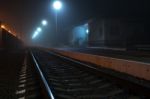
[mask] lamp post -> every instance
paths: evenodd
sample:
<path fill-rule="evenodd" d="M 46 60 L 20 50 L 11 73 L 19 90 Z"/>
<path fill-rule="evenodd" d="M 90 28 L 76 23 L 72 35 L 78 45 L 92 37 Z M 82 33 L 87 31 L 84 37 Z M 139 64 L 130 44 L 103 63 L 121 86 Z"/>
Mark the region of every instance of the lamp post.
<path fill-rule="evenodd" d="M 32 39 L 34 39 L 38 36 L 41 31 L 42 33 L 42 27 L 37 27 L 37 28 L 33 35 L 32 34 Z M 47 26 L 48 22 L 47 20 L 42 20 L 41 22 L 42 26 Z"/>
<path fill-rule="evenodd" d="M 42 28 L 40 27 L 38 27 L 32 36 L 32 39 L 36 38 L 42 30 Z"/>
<path fill-rule="evenodd" d="M 58 11 L 61 10 L 62 6 L 62 2 L 59 0 L 57 0 L 53 2 L 53 7 L 56 12 L 55 11 L 56 15 L 55 14 L 56 21 L 55 19 L 56 25 L 56 34 L 58 31 Z"/>

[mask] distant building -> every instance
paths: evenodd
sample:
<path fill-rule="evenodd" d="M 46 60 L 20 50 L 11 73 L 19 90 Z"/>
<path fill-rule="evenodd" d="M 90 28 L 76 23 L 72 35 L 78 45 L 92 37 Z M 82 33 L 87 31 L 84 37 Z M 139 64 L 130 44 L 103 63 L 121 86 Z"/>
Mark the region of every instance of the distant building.
<path fill-rule="evenodd" d="M 144 25 L 143 20 L 139 19 L 93 19 L 88 23 L 89 25 L 89 30 L 90 32 L 88 38 L 88 43 L 90 47 L 99 47 L 103 46 L 112 47 L 125 47 L 132 46 L 138 44 L 143 44 L 142 41 L 143 43 L 142 38 L 143 40 L 145 36 L 146 38 L 146 35 L 144 31 Z"/>
<path fill-rule="evenodd" d="M 129 48 L 140 47 L 145 46 L 150 48 L 150 39 L 149 41 L 150 31 L 148 22 L 143 19 L 134 19 L 130 18 L 124 19 L 108 18 L 110 19 L 102 18 L 99 19 L 97 18 L 90 20 L 86 23 L 81 25 L 79 25 L 73 28 L 71 33 L 68 35 L 70 35 L 69 38 L 70 45 L 73 47 L 106 47 Z"/>

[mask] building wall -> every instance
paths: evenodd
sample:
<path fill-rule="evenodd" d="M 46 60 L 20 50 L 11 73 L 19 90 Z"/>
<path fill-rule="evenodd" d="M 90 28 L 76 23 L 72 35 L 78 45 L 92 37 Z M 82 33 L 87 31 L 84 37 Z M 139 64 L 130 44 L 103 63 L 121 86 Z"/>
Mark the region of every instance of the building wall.
<path fill-rule="evenodd" d="M 95 19 L 90 22 L 89 21 L 89 25 L 90 33 L 88 39 L 89 37 L 89 46 L 95 46 L 99 47 L 103 46 L 112 47 L 125 47 L 132 46 L 136 44 L 140 44 L 142 41 L 146 36 L 144 30 L 144 24 L 142 20 L 140 19 Z"/>
<path fill-rule="evenodd" d="M 105 26 L 105 21 L 101 20 L 95 21 L 97 20 L 93 20 L 89 22 L 89 29 L 88 42 L 89 46 L 103 46 L 105 42 L 105 28 L 104 24 Z"/>
<path fill-rule="evenodd" d="M 23 49 L 24 47 L 24 45 L 22 41 L 15 36 L 9 33 L 7 30 L 3 29 L 2 30 L 2 45 L 3 43 L 2 48 L 9 49 Z"/>
<path fill-rule="evenodd" d="M 125 34 L 124 36 L 124 27 L 120 21 L 121 20 L 105 20 L 105 46 L 120 47 L 124 47 L 125 46 L 126 36 L 128 35 Z"/>
<path fill-rule="evenodd" d="M 1 20 L 0 22 L 0 47 L 2 47 L 2 33 L 1 24 Z"/>

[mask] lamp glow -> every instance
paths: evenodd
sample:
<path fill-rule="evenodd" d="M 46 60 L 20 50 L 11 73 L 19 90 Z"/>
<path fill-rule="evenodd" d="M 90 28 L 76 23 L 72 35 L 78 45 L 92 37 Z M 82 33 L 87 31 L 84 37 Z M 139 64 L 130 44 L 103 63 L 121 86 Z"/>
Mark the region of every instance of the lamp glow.
<path fill-rule="evenodd" d="M 39 26 L 37 29 L 38 32 L 41 32 L 42 30 Z"/>
<path fill-rule="evenodd" d="M 43 20 L 42 23 L 43 26 L 46 26 L 48 22 L 45 20 Z"/>
<path fill-rule="evenodd" d="M 5 29 L 6 27 L 3 25 L 1 25 L 1 28 Z"/>
<path fill-rule="evenodd" d="M 38 31 L 37 31 L 36 30 L 32 37 L 33 40 L 39 33 Z"/>
<path fill-rule="evenodd" d="M 60 10 L 62 8 L 62 4 L 61 1 L 57 0 L 53 3 L 54 10 L 55 9 L 56 10 Z"/>
<path fill-rule="evenodd" d="M 87 35 L 89 32 L 88 28 L 86 31 Z"/>

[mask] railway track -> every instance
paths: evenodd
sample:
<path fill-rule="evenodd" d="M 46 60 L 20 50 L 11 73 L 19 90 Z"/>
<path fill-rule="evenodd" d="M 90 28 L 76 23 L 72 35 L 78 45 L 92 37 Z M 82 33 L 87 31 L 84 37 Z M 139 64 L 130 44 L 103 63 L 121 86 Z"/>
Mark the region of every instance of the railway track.
<path fill-rule="evenodd" d="M 19 98 L 17 99 L 41 99 L 42 97 L 41 90 L 40 92 L 39 80 L 36 72 L 34 67 L 31 62 L 30 63 L 27 55 L 26 53 L 26 56 L 25 56 L 23 64 L 19 72 L 19 76 L 17 82 L 18 80 L 16 91 L 15 93 L 17 98 L 15 99 Z"/>
<path fill-rule="evenodd" d="M 21 50 L 1 50 L 0 53 L 0 99 L 41 99 L 41 94 L 40 89 L 37 75 L 36 77 L 36 72 L 34 67 L 29 60 L 27 56 L 27 52 L 26 54 L 25 51 Z"/>
<path fill-rule="evenodd" d="M 148 97 L 144 95 L 130 92 L 130 90 L 119 85 L 115 82 L 111 80 L 106 78 L 102 75 L 96 75 L 91 72 L 90 72 L 85 69 L 81 68 L 83 64 L 74 63 L 73 61 L 69 62 L 65 59 L 56 54 L 51 52 L 47 52 L 39 50 L 33 50 L 31 53 L 33 59 L 38 70 L 40 76 L 43 83 L 44 88 L 43 89 L 45 88 L 45 92 L 48 94 L 48 98 L 55 99 L 148 99 Z"/>
<path fill-rule="evenodd" d="M 102 74 L 98 71 L 98 75 L 92 68 L 88 68 L 89 65 L 70 59 L 66 58 L 55 53 L 51 52 L 42 51 L 42 50 L 33 49 L 29 55 L 29 53 L 17 52 L 4 53 L 4 52 L 0 53 L 2 57 L 0 57 L 1 61 L 0 78 L 1 78 L 0 87 L 0 98 L 3 99 L 149 99 L 149 96 L 145 96 L 145 94 L 141 93 L 141 94 L 131 91 L 127 88 L 123 87 L 122 85 L 118 84 L 118 80 L 115 81 L 106 77 L 106 76 Z M 136 91 L 136 86 L 135 89 Z"/>

